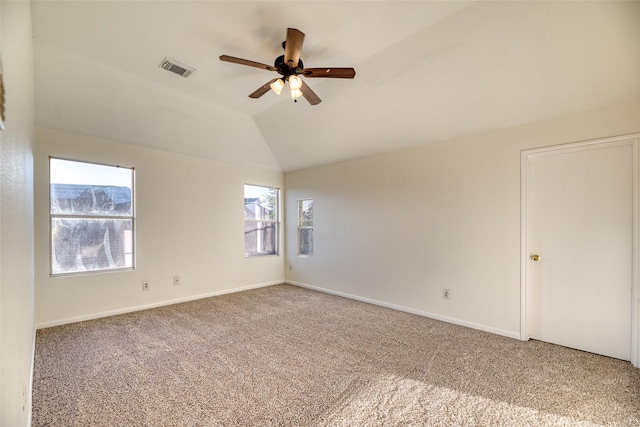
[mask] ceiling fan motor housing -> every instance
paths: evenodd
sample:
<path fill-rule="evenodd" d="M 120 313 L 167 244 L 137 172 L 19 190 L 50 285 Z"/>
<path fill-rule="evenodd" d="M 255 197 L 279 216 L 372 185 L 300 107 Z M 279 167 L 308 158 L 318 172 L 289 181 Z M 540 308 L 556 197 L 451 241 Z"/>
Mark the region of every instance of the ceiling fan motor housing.
<path fill-rule="evenodd" d="M 282 56 L 277 57 L 274 63 L 274 67 L 275 67 L 278 73 L 285 77 L 285 79 L 292 75 L 296 75 L 301 74 L 304 68 L 303 62 L 300 58 L 298 61 L 298 65 L 294 68 L 285 63 L 284 55 L 280 55 Z"/>

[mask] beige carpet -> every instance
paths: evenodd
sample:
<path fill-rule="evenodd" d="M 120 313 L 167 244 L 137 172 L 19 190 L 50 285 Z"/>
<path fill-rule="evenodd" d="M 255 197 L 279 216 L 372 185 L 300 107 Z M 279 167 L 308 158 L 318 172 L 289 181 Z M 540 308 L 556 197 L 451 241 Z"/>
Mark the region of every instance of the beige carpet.
<path fill-rule="evenodd" d="M 640 426 L 640 371 L 625 362 L 535 341 L 523 342 L 287 285 L 280 285 L 118 316 L 41 330 L 37 332 L 32 426 L 481 426 Z"/>

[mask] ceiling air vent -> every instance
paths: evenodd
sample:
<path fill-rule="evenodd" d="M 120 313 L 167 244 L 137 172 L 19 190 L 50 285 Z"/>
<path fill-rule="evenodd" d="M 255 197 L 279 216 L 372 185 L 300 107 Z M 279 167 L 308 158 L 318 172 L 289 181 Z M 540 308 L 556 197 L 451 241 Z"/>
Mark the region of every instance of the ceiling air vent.
<path fill-rule="evenodd" d="M 161 61 L 160 67 L 166 70 L 177 74 L 185 78 L 192 74 L 195 69 L 180 63 L 179 62 L 167 57 L 166 56 L 162 62 Z"/>

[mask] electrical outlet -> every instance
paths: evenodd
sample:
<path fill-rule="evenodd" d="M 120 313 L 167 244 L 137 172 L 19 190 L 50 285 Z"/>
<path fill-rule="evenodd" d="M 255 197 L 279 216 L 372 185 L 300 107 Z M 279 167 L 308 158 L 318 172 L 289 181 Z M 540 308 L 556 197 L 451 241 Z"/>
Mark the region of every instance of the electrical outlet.
<path fill-rule="evenodd" d="M 150 289 L 150 282 L 147 280 L 146 280 L 142 282 L 142 290 L 145 291 L 146 291 Z"/>
<path fill-rule="evenodd" d="M 451 299 L 451 294 L 449 289 L 443 289 L 442 294 L 442 298 L 447 299 Z"/>
<path fill-rule="evenodd" d="M 181 284 L 179 276 L 174 276 L 173 279 L 173 285 L 176 286 Z"/>

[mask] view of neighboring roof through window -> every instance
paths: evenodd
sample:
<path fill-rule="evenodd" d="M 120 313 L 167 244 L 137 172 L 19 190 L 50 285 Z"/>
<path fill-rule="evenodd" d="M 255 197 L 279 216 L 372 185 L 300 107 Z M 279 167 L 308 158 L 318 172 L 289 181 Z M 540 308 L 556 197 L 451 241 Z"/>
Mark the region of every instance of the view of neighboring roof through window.
<path fill-rule="evenodd" d="M 267 255 L 277 255 L 279 252 L 279 189 L 271 187 L 258 186 L 254 185 L 244 185 L 244 216 L 245 226 L 244 237 L 245 257 L 249 257 Z"/>
<path fill-rule="evenodd" d="M 51 275 L 55 275 L 123 269 L 132 269 L 134 265 L 134 227 L 133 168 L 98 164 L 64 159 L 50 158 L 50 222 L 51 226 L 50 271 Z"/>

